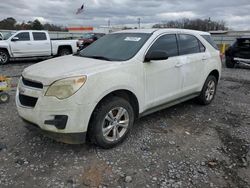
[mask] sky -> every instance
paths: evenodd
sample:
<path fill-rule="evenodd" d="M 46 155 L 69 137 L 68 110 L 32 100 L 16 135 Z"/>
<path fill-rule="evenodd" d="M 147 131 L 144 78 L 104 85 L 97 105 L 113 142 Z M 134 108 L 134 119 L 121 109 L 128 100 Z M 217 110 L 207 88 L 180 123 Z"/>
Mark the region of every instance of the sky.
<path fill-rule="evenodd" d="M 156 23 L 161 23 L 170 20 L 176 20 L 186 18 L 192 19 L 199 18 L 206 19 L 210 18 L 215 21 L 224 20 L 230 29 L 239 30 L 250 30 L 250 0 L 179 0 L 99 0 L 31 0 L 0 0 L 0 20 L 9 17 L 14 17 L 19 22 L 37 19 L 44 23 L 47 22 L 64 26 L 100 26 L 107 25 L 109 19 L 112 26 L 113 25 L 137 24 L 139 18 L 141 18 L 141 22 L 145 27 Z M 76 11 L 84 3 L 85 7 L 83 13 L 76 15 Z"/>

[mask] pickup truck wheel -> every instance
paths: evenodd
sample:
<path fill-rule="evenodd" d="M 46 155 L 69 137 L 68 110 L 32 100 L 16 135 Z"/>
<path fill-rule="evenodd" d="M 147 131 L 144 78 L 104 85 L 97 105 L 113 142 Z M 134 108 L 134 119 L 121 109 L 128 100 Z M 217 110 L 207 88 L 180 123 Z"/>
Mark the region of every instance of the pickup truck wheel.
<path fill-rule="evenodd" d="M 134 122 L 134 111 L 132 107 L 129 102 L 124 99 L 117 97 L 110 97 L 103 101 L 95 110 L 92 116 L 92 120 L 90 124 L 90 130 L 88 134 L 92 142 L 99 146 L 103 148 L 111 148 L 122 142 L 127 136 Z"/>
<path fill-rule="evenodd" d="M 213 100 L 215 96 L 217 87 L 217 82 L 218 82 L 215 76 L 211 75 L 206 79 L 206 80 L 202 90 L 198 98 L 197 98 L 199 103 L 203 105 L 207 105 L 211 103 Z"/>
<path fill-rule="evenodd" d="M 10 58 L 8 52 L 7 52 L 4 50 L 0 50 L 0 63 L 1 65 L 6 64 L 8 63 Z"/>
<path fill-rule="evenodd" d="M 226 62 L 225 63 L 227 68 L 234 68 L 235 66 L 235 61 L 230 57 L 226 56 Z"/>
<path fill-rule="evenodd" d="M 70 49 L 66 48 L 64 48 L 60 50 L 58 54 L 59 56 L 63 56 L 72 54 Z"/>
<path fill-rule="evenodd" d="M 9 94 L 8 94 L 4 92 L 0 92 L 0 103 L 7 103 L 8 102 L 10 97 Z"/>

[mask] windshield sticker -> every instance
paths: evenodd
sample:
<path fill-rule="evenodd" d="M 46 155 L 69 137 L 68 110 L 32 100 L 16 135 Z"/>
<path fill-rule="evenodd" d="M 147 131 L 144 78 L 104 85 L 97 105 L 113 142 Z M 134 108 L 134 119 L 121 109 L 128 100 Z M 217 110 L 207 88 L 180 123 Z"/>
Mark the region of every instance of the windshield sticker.
<path fill-rule="evenodd" d="M 123 40 L 127 41 L 138 42 L 142 39 L 139 37 L 127 37 Z"/>

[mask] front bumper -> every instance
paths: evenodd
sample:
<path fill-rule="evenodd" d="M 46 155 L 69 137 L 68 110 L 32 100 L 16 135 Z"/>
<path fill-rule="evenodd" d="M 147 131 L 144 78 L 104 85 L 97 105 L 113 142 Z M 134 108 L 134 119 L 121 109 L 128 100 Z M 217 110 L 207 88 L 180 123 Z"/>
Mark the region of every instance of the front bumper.
<path fill-rule="evenodd" d="M 25 85 L 23 81 L 20 80 L 17 88 L 16 97 L 16 104 L 18 112 L 21 118 L 27 121 L 36 126 L 49 136 L 59 141 L 66 143 L 83 143 L 84 136 L 87 131 L 90 117 L 93 110 L 93 105 L 88 104 L 88 101 L 80 103 L 78 101 L 83 101 L 81 94 L 76 94 L 69 98 L 64 100 L 60 100 L 55 97 L 44 96 L 48 88 L 45 86 L 41 89 L 39 89 Z M 69 137 L 76 137 L 74 138 L 67 138 Z M 74 141 L 74 139 L 78 140 L 80 141 Z"/>
<path fill-rule="evenodd" d="M 235 61 L 238 63 L 249 65 L 250 65 L 250 59 L 241 58 L 235 57 L 234 60 Z"/>
<path fill-rule="evenodd" d="M 68 144 L 82 144 L 86 142 L 86 132 L 78 133 L 57 133 L 44 130 L 43 130 L 38 126 L 37 125 L 26 120 L 22 118 L 22 119 L 26 124 L 27 126 L 25 127 L 29 130 L 41 133 L 44 135 L 57 141 L 60 142 Z"/>

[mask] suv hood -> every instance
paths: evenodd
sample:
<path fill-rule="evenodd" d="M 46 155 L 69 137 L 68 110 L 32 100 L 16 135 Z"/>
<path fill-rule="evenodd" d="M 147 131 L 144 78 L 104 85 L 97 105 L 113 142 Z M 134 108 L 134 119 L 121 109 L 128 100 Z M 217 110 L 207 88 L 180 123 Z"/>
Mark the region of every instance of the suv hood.
<path fill-rule="evenodd" d="M 8 43 L 4 40 L 0 40 L 0 46 L 3 47 L 7 47 L 8 45 Z"/>
<path fill-rule="evenodd" d="M 118 62 L 112 62 L 101 60 L 87 58 L 76 56 L 68 55 L 70 56 L 65 56 L 48 60 L 42 62 L 31 66 L 27 68 L 23 71 L 22 76 L 27 79 L 40 82 L 44 84 L 45 85 L 49 85 L 53 83 L 54 81 L 65 78 L 73 76 L 87 75 L 88 76 L 92 74 L 94 74 L 104 70 L 105 69 L 110 69 L 120 63 Z"/>

